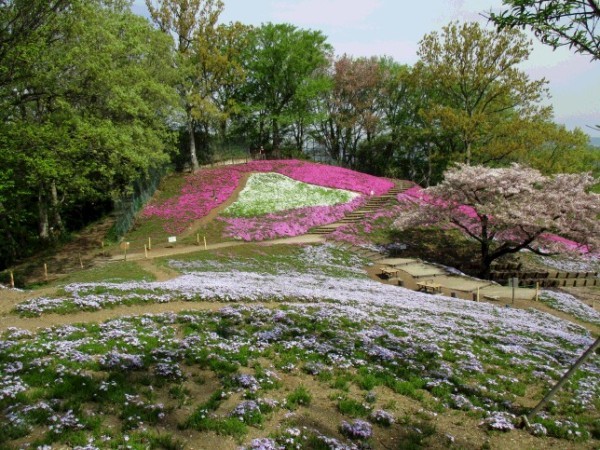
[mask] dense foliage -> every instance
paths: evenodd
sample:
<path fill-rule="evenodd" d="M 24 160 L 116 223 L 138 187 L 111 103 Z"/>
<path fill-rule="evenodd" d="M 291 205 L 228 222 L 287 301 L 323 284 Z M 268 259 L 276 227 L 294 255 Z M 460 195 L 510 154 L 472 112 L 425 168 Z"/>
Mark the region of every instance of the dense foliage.
<path fill-rule="evenodd" d="M 173 98 L 170 41 L 150 27 L 146 20 L 113 3 L 72 1 L 65 9 L 56 8 L 39 19 L 43 23 L 36 29 L 23 30 L 22 36 L 12 36 L 15 41 L 11 54 L 3 60 L 1 73 L 8 73 L 1 87 L 0 157 L 2 164 L 0 187 L 0 253 L 2 266 L 19 254 L 23 245 L 34 245 L 35 237 L 43 244 L 54 240 L 71 227 L 98 215 L 115 194 L 125 191 L 133 181 L 145 175 L 149 169 L 168 163 L 169 132 L 166 120 L 172 112 Z M 24 2 L 14 2 L 13 7 L 14 18 L 32 13 Z M 9 28 L 6 33 L 17 32 Z"/>

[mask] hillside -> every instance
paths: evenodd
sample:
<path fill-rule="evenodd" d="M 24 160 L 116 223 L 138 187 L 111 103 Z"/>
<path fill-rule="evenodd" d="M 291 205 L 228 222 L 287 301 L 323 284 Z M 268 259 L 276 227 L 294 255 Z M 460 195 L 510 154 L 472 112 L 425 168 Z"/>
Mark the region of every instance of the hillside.
<path fill-rule="evenodd" d="M 528 412 L 592 341 L 600 325 L 600 314 L 569 294 L 545 290 L 541 303 L 521 300 L 512 308 L 506 301 L 476 302 L 417 292 L 394 285 L 379 276 L 376 247 L 396 210 L 393 201 L 384 195 L 400 183 L 326 166 L 292 161 L 217 168 L 166 180 L 128 237 L 128 261 L 118 245 L 100 250 L 113 259 L 32 292 L 4 290 L 0 318 L 0 448 L 51 446 L 55 448 L 182 448 L 191 449 L 284 448 L 331 449 L 354 448 L 597 448 L 600 442 L 600 357 L 594 356 L 556 397 L 530 430 L 518 429 L 519 417 Z M 306 231 L 333 222 L 341 224 L 328 234 L 305 239 Z M 263 189 L 274 195 L 268 205 L 254 200 Z M 356 218 L 352 215 L 369 204 L 380 205 Z M 255 173 L 278 173 L 275 177 L 258 177 L 248 182 Z M 153 242 L 147 258 L 142 247 Z M 194 201 L 198 208 L 183 214 Z M 166 242 L 173 233 L 177 242 Z"/>

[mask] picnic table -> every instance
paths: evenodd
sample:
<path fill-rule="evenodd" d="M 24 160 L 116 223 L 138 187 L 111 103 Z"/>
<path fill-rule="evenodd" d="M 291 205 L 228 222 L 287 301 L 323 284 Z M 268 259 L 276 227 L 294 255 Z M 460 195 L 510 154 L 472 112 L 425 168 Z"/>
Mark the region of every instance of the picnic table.
<path fill-rule="evenodd" d="M 398 275 L 399 270 L 391 267 L 381 267 L 380 269 L 382 274 L 388 278 L 391 278 Z"/>
<path fill-rule="evenodd" d="M 417 282 L 417 287 L 419 291 L 435 294 L 436 293 L 441 293 L 441 291 L 442 285 L 431 280 L 429 280 L 425 281 Z"/>

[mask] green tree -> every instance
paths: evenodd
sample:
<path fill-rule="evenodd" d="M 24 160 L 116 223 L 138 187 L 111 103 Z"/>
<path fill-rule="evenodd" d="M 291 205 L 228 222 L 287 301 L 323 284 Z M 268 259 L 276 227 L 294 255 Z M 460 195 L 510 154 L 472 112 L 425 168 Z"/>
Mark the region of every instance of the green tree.
<path fill-rule="evenodd" d="M 0 3 L 0 66 L 4 69 L 0 71 L 0 87 L 25 76 L 29 67 L 25 62 L 31 57 L 31 52 L 38 52 L 46 44 L 57 37 L 53 34 L 55 21 L 70 5 L 78 2 L 70 0 L 5 0 Z"/>
<path fill-rule="evenodd" d="M 551 109 L 540 106 L 540 101 L 546 97 L 545 80 L 531 81 L 525 73 L 518 69 L 518 65 L 529 57 L 530 43 L 518 30 L 506 30 L 498 34 L 484 30 L 478 23 L 452 23 L 443 28 L 441 35 L 436 32 L 428 34 L 420 41 L 418 53 L 420 60 L 416 66 L 417 76 L 423 79 L 435 100 L 422 111 L 422 117 L 431 127 L 439 128 L 438 135 L 452 137 L 447 151 L 456 153 L 451 157 L 468 163 L 485 161 L 486 148 L 497 136 L 509 135 L 505 130 L 517 128 L 524 121 L 547 120 Z"/>
<path fill-rule="evenodd" d="M 600 59 L 600 36 L 597 30 L 600 19 L 600 3 L 596 0 L 503 0 L 503 4 L 509 8 L 499 13 L 489 12 L 489 19 L 496 24 L 499 30 L 518 27 L 532 29 L 537 37 L 544 43 L 556 48 L 563 46 L 574 48 L 576 52 L 589 55 L 594 59 Z"/>
<path fill-rule="evenodd" d="M 31 225 L 37 224 L 40 241 L 49 241 L 65 228 L 69 228 L 70 211 L 108 201 L 149 170 L 168 161 L 167 147 L 170 134 L 167 124 L 173 113 L 176 97 L 172 85 L 171 42 L 144 19 L 131 13 L 127 7 L 114 3 L 84 2 L 78 6 L 74 4 L 53 22 L 52 27 L 60 31 L 62 39 L 45 42 L 42 51 L 34 51 L 28 76 L 11 82 L 3 92 L 5 120 L 0 125 L 0 156 L 7 156 L 6 178 L 0 176 L 0 184 L 12 187 L 12 191 L 0 200 L 8 216 L 0 225 L 12 248 L 18 248 L 32 238 Z"/>
<path fill-rule="evenodd" d="M 327 94 L 325 102 L 327 117 L 320 125 L 320 137 L 332 158 L 345 164 L 351 164 L 356 157 L 359 145 L 364 138 L 368 141 L 375 137 L 381 125 L 381 109 L 378 103 L 381 97 L 382 81 L 382 70 L 378 59 L 374 57 L 368 58 L 354 58 L 347 55 L 343 55 L 332 62 L 331 72 L 332 88 Z"/>
<path fill-rule="evenodd" d="M 212 53 L 216 32 L 217 22 L 224 6 L 222 0 L 146 0 L 146 4 L 153 20 L 162 31 L 168 35 L 174 35 L 176 43 L 177 58 L 176 65 L 179 75 L 178 90 L 185 113 L 185 123 L 188 135 L 190 162 L 194 171 L 199 168 L 195 135 L 198 122 L 206 117 L 215 115 L 212 102 L 206 101 L 209 95 L 206 91 L 211 81 L 205 75 L 206 68 L 218 65 L 216 61 L 221 57 L 221 53 Z M 200 57 L 208 58 L 208 61 L 200 61 Z"/>
<path fill-rule="evenodd" d="M 288 24 L 274 24 L 268 23 L 256 29 L 251 34 L 246 60 L 247 80 L 246 99 L 251 119 L 258 126 L 257 146 L 266 143 L 269 135 L 271 148 L 279 151 L 287 127 L 297 120 L 297 115 L 301 110 L 298 105 L 306 101 L 308 97 L 317 95 L 320 91 L 328 88 L 322 70 L 327 64 L 327 60 L 332 48 L 326 41 L 326 37 L 319 31 L 304 30 Z"/>
<path fill-rule="evenodd" d="M 206 148 L 211 134 L 215 135 L 221 140 L 226 139 L 228 126 L 233 117 L 240 113 L 242 107 L 238 94 L 246 78 L 246 72 L 243 66 L 243 55 L 246 48 L 251 27 L 238 23 L 231 23 L 213 28 L 205 28 L 202 33 L 197 33 L 192 45 L 193 51 L 192 62 L 197 79 L 196 87 L 190 98 L 193 116 L 201 128 Z"/>

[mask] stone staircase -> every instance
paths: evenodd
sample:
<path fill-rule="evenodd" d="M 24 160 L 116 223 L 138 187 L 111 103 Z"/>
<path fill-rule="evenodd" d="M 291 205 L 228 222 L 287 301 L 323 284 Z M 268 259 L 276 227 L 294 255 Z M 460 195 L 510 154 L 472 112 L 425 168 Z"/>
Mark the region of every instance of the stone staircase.
<path fill-rule="evenodd" d="M 385 194 L 378 196 L 370 197 L 366 204 L 359 208 L 346 214 L 342 219 L 337 222 L 313 228 L 309 231 L 309 234 L 324 235 L 330 234 L 338 228 L 344 225 L 360 222 L 364 220 L 366 215 L 376 211 L 387 205 L 397 203 L 397 195 L 414 186 L 414 183 L 403 180 L 395 180 L 396 185 Z"/>

